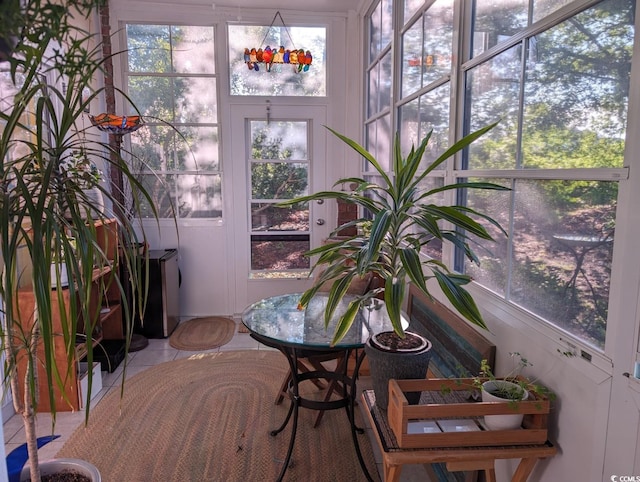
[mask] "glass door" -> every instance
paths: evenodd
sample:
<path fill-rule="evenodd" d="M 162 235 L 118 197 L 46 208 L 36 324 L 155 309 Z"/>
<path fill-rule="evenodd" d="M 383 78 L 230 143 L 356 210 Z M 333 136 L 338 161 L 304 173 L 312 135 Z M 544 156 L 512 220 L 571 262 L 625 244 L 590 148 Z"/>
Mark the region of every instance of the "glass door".
<path fill-rule="evenodd" d="M 325 150 L 324 107 L 296 107 L 275 105 L 266 109 L 262 106 L 244 106 L 233 109 L 233 206 L 233 234 L 236 310 L 240 313 L 248 304 L 268 296 L 304 291 L 311 284 L 308 278 L 312 261 L 303 254 L 319 244 L 323 238 L 328 236 L 331 229 L 326 222 L 327 216 L 326 205 L 303 203 L 285 208 L 277 206 L 279 202 L 324 189 L 325 169 Z"/>

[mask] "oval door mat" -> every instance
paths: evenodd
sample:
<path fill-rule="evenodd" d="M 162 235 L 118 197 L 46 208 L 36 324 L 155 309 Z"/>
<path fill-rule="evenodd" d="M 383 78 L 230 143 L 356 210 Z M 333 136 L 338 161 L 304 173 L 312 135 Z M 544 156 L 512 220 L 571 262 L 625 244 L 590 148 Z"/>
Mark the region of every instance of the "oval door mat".
<path fill-rule="evenodd" d="M 193 351 L 213 349 L 221 346 L 229 342 L 232 338 L 236 329 L 236 325 L 234 321 L 225 317 L 212 316 L 191 319 L 179 324 L 169 339 L 170 345 L 176 349 Z"/>

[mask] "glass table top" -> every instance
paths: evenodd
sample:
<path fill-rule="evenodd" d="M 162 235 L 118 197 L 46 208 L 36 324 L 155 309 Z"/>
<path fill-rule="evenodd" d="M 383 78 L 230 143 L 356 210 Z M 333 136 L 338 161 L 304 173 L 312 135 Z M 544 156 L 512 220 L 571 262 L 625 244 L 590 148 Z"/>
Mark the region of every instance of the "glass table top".
<path fill-rule="evenodd" d="M 300 310 L 297 305 L 303 293 L 296 293 L 267 298 L 254 303 L 245 310 L 241 317 L 243 324 L 253 333 L 268 338 L 280 343 L 320 349 L 330 347 L 337 320 L 346 310 L 349 303 L 353 298 L 345 297 L 337 309 L 326 330 L 324 324 L 324 313 L 328 298 L 328 294 L 318 293 L 311 301 L 306 309 Z M 342 348 L 358 348 L 362 347 L 371 334 L 392 330 L 392 326 L 388 316 L 383 302 L 375 299 L 370 308 L 362 308 L 358 314 L 352 326 L 343 339 L 335 346 Z M 409 323 L 403 318 L 405 326 Z"/>

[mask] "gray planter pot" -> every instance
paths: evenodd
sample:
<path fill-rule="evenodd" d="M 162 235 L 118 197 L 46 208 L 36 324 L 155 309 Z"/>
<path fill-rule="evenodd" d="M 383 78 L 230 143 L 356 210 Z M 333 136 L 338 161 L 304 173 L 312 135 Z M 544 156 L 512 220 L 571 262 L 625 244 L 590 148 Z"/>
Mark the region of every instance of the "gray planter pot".
<path fill-rule="evenodd" d="M 73 471 L 86 476 L 93 482 L 101 482 L 101 476 L 97 468 L 88 462 L 80 459 L 69 459 L 61 458 L 59 459 L 54 459 L 40 463 L 40 467 L 41 475 L 49 475 L 58 473 L 64 471 Z M 20 482 L 30 482 L 30 470 L 27 464 L 23 469 L 20 476 Z"/>
<path fill-rule="evenodd" d="M 422 342 L 419 348 L 411 350 L 399 350 L 395 351 L 387 348 L 377 346 L 376 340 L 371 340 L 381 334 L 375 335 L 366 342 L 365 349 L 369 362 L 372 381 L 376 399 L 376 406 L 386 411 L 388 403 L 388 383 L 390 379 L 425 379 L 431 354 L 432 343 L 417 333 L 406 332 L 407 336 L 419 338 Z M 409 392 L 404 394 L 410 404 L 418 404 L 420 397 L 420 392 Z"/>

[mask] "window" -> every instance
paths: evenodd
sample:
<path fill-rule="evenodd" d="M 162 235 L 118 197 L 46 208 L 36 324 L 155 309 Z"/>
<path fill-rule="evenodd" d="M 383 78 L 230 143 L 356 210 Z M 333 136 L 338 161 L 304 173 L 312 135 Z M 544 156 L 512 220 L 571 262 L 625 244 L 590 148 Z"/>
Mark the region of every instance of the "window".
<path fill-rule="evenodd" d="M 481 254 L 481 266 L 458 264 L 457 268 L 472 274 L 476 281 L 565 331 L 600 349 L 604 348 L 619 178 L 627 177 L 623 167 L 624 144 L 634 30 L 633 2 L 628 0 L 606 0 L 545 30 L 532 30 L 521 40 L 509 42 L 513 31 L 502 31 L 504 12 L 485 8 L 482 19 L 475 18 L 475 26 L 502 40 L 506 48 L 477 64 L 470 64 L 465 70 L 465 109 L 469 114 L 465 121 L 469 132 L 500 118 L 499 126 L 470 148 L 464 163 L 465 175 L 473 176 L 475 170 L 484 170 L 482 177 L 509 186 L 513 191 L 499 194 L 469 193 L 467 203 L 491 214 L 509 229 L 509 239 L 498 236 L 499 242 Z M 480 32 L 474 29 L 472 39 L 478 39 Z"/>
<path fill-rule="evenodd" d="M 128 94 L 144 118 L 146 126 L 131 135 L 134 168 L 140 172 L 140 180 L 151 194 L 161 217 L 198 218 L 222 218 L 221 175 L 219 161 L 219 133 L 217 103 L 217 81 L 215 69 L 214 27 L 128 24 L 126 30 L 128 54 Z M 146 205 L 146 212 L 151 216 L 151 206 Z M 130 114 L 136 113 L 132 107 Z M 155 169 L 154 175 L 149 168 Z"/>
<path fill-rule="evenodd" d="M 247 96 L 253 95 L 304 96 L 326 96 L 326 29 L 322 27 L 301 27 L 228 25 L 229 45 L 229 59 L 230 89 L 231 95 Z M 305 56 L 311 53 L 311 62 L 307 71 L 296 64 L 275 62 L 268 68 L 264 62 L 252 62 L 248 64 L 244 61 L 245 49 L 253 49 L 260 50 L 262 55 L 267 48 L 273 52 L 281 50 L 283 56 L 289 57 L 292 51 L 303 49 Z"/>
<path fill-rule="evenodd" d="M 498 243 L 476 247 L 482 265 L 469 264 L 461 253 L 438 251 L 427 253 L 472 276 L 476 282 L 534 315 L 537 319 L 602 350 L 605 341 L 618 189 L 628 174 L 624 162 L 629 83 L 634 36 L 634 0 L 607 0 L 570 11 L 562 8 L 568 1 L 529 0 L 473 1 L 471 21 L 459 30 L 453 13 L 463 3 L 456 0 L 395 1 L 395 10 L 377 2 L 368 19 L 371 26 L 382 25 L 385 15 L 390 26 L 392 10 L 403 19 L 401 31 L 392 36 L 392 42 L 400 42 L 398 65 L 389 67 L 398 86 L 389 104 L 394 106 L 388 119 L 377 89 L 381 84 L 369 82 L 366 130 L 368 145 L 388 162 L 390 156 L 380 148 L 380 132 L 399 131 L 403 152 L 433 128 L 433 143 L 423 162 L 428 163 L 445 150 L 461 125 L 459 137 L 499 120 L 499 125 L 471 146 L 457 162 L 431 174 L 425 181 L 436 185 L 449 175 L 460 180 L 489 181 L 512 188 L 506 192 L 478 191 L 459 193 L 459 202 L 490 214 L 510 233 L 508 239 L 495 232 Z M 368 38 L 371 58 L 366 74 L 370 79 L 386 53 L 373 26 Z M 468 58 L 456 58 L 457 52 L 468 52 Z"/>
<path fill-rule="evenodd" d="M 384 167 L 389 167 L 392 139 L 391 110 L 392 88 L 392 11 L 393 5 L 392 0 L 382 0 L 374 6 L 369 19 L 369 37 L 368 41 L 369 51 L 368 66 L 367 70 L 368 88 L 367 116 L 365 124 L 366 134 L 365 146 Z M 372 168 L 365 163 L 366 168 Z"/>

